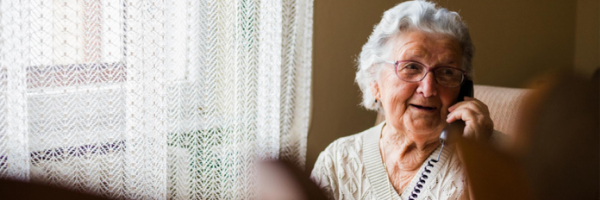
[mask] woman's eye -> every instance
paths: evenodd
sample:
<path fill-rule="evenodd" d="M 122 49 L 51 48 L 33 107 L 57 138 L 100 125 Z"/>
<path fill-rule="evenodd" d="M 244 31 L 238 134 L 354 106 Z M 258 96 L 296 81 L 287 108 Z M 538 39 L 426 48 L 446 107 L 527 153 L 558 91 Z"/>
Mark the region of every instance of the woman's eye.
<path fill-rule="evenodd" d="M 442 74 L 447 75 L 453 75 L 454 73 L 454 71 L 450 69 L 444 69 L 443 71 L 442 69 Z"/>
<path fill-rule="evenodd" d="M 407 65 L 406 64 L 405 69 L 414 70 L 418 70 L 421 68 L 416 64 L 412 64 L 412 63 Z"/>

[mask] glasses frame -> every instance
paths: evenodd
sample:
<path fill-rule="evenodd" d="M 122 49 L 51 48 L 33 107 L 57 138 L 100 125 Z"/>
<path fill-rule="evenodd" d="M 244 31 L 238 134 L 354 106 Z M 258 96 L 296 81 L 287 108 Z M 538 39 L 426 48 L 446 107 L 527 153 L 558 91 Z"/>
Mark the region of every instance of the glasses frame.
<path fill-rule="evenodd" d="M 401 60 L 399 61 L 383 61 L 383 63 L 391 64 L 394 65 L 395 73 L 398 78 L 403 81 L 410 82 L 420 82 L 426 77 L 428 73 L 434 70 L 442 68 L 450 68 L 458 70 L 463 73 L 462 74 L 461 81 L 459 85 L 452 87 L 445 86 L 439 83 L 437 79 L 437 77 L 434 77 L 436 82 L 442 86 L 450 88 L 453 88 L 461 86 L 464 82 L 465 78 L 467 75 L 466 71 L 464 70 L 448 66 L 432 67 L 429 66 L 417 61 L 411 60 Z M 427 71 L 426 72 L 418 81 L 408 81 L 401 78 L 398 74 L 398 68 L 399 64 L 403 63 L 407 63 L 405 62 L 413 62 L 421 65 L 425 67 Z"/>

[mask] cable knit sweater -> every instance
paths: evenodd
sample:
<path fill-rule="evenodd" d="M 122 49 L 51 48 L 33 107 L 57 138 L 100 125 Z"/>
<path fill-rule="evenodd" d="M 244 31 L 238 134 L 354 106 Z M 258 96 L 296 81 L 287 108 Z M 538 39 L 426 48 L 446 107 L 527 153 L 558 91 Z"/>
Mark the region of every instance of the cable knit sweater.
<path fill-rule="evenodd" d="M 383 164 L 379 148 L 379 142 L 384 122 L 360 133 L 338 139 L 328 146 L 319 156 L 315 164 L 311 177 L 327 194 L 332 199 L 408 199 L 421 175 L 428 160 L 437 157 L 440 147 L 436 149 L 424 163 L 403 192 L 399 194 L 394 190 Z M 452 148 L 444 148 L 441 154 L 440 159 L 434 166 L 419 194 L 417 199 L 469 199 L 468 185 L 460 163 L 457 156 Z"/>

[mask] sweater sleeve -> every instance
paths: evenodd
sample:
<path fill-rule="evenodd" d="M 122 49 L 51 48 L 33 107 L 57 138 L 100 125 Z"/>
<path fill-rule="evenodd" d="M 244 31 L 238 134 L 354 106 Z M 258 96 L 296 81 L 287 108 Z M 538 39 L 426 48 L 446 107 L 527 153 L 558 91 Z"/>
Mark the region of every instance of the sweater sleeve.
<path fill-rule="evenodd" d="M 320 154 L 315 164 L 311 174 L 311 178 L 323 191 L 329 199 L 338 199 L 338 192 L 339 188 L 335 176 L 336 175 L 335 168 L 333 162 L 332 155 L 326 150 L 330 149 L 328 148 Z"/>

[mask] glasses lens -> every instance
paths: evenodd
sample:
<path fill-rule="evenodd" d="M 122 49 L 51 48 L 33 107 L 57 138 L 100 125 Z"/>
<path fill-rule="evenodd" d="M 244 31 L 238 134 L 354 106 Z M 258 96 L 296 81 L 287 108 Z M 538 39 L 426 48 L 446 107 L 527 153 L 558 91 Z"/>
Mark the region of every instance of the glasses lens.
<path fill-rule="evenodd" d="M 426 67 L 418 63 L 412 62 L 405 62 L 399 64 L 397 74 L 399 78 L 405 81 L 419 81 L 423 77 L 426 72 Z"/>
<path fill-rule="evenodd" d="M 440 67 L 442 68 L 438 68 L 433 71 L 435 75 L 437 82 L 442 85 L 448 87 L 455 87 L 459 86 L 462 82 L 463 78 L 463 72 L 459 70 L 454 68 L 448 67 Z"/>

